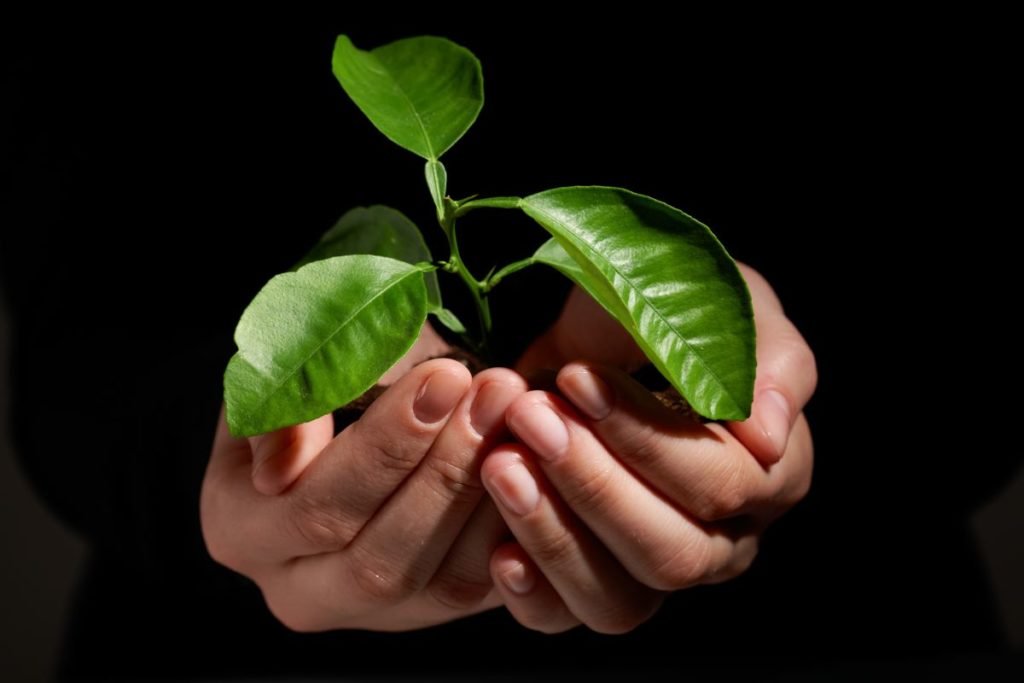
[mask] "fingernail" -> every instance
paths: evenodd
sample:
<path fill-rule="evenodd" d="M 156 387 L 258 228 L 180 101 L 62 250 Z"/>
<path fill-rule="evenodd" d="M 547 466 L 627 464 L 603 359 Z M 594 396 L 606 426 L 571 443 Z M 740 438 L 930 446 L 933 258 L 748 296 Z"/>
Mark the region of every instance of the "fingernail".
<path fill-rule="evenodd" d="M 590 370 L 584 369 L 563 376 L 560 388 L 577 407 L 593 420 L 601 420 L 608 416 L 611 410 L 612 391 L 604 381 L 597 374 Z"/>
<path fill-rule="evenodd" d="M 520 460 L 500 471 L 500 472 L 491 479 L 491 488 L 501 504 L 517 515 L 523 516 L 534 510 L 539 502 L 539 490 L 533 477 Z"/>
<path fill-rule="evenodd" d="M 536 402 L 527 405 L 512 414 L 509 419 L 511 429 L 536 453 L 547 460 L 553 460 L 563 453 L 568 445 L 569 435 L 565 424 L 549 405 L 541 402 Z"/>
<path fill-rule="evenodd" d="M 424 423 L 434 423 L 444 418 L 452 411 L 464 392 L 465 386 L 461 378 L 449 372 L 443 371 L 437 371 L 430 375 L 423 384 L 414 402 L 414 413 L 418 420 Z"/>
<path fill-rule="evenodd" d="M 499 382 L 492 381 L 484 384 L 477 392 L 470 409 L 470 422 L 474 431 L 481 436 L 487 436 L 493 432 L 498 425 L 503 425 L 505 411 L 509 404 L 512 396 L 508 386 Z"/>
<path fill-rule="evenodd" d="M 757 418 L 765 434 L 774 448 L 778 457 L 781 458 L 786 450 L 791 426 L 790 408 L 787 400 L 781 393 L 773 389 L 769 389 L 760 393 L 756 402 Z"/>
<path fill-rule="evenodd" d="M 526 567 L 524 563 L 517 561 L 511 561 L 508 568 L 500 573 L 502 582 L 507 586 L 510 591 L 519 595 L 523 595 L 531 591 L 535 585 L 536 581 L 533 572 Z"/>

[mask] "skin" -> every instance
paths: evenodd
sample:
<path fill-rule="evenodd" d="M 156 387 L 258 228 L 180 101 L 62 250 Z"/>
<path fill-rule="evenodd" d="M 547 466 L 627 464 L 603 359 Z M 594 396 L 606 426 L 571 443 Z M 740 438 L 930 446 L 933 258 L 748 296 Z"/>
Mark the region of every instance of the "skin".
<path fill-rule="evenodd" d="M 584 294 L 574 289 L 557 323 L 528 349 L 515 370 L 494 368 L 472 377 L 460 364 L 445 359 L 415 364 L 444 346 L 428 326 L 410 355 L 384 379 L 394 383 L 357 422 L 333 439 L 331 416 L 247 440 L 231 437 L 221 416 L 201 496 L 201 522 L 207 546 L 214 560 L 256 581 L 276 618 L 297 632 L 355 628 L 391 631 L 417 629 L 504 605 L 523 626 L 545 632 L 560 632 L 581 624 L 604 633 L 625 633 L 649 618 L 671 591 L 734 578 L 752 563 L 761 531 L 804 496 L 811 480 L 813 443 L 802 410 L 817 383 L 813 354 L 784 313 L 770 286 L 754 270 L 743 268 L 753 297 L 758 337 L 758 371 L 752 417 L 743 423 L 701 424 L 665 408 L 627 374 L 644 362 L 628 335 Z M 558 392 L 530 391 L 522 375 L 556 367 Z"/>

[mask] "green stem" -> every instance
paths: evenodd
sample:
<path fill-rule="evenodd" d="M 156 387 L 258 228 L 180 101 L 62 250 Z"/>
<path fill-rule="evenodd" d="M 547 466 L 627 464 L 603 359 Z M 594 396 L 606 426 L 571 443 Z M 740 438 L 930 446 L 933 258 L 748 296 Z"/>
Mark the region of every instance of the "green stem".
<path fill-rule="evenodd" d="M 537 263 L 532 256 L 521 260 L 513 262 L 505 266 L 489 277 L 483 283 L 483 291 L 485 294 L 489 292 L 507 276 L 526 268 Z"/>
<path fill-rule="evenodd" d="M 478 315 L 480 331 L 480 340 L 477 349 L 482 355 L 486 355 L 488 348 L 488 339 L 492 326 L 492 322 L 489 303 L 486 297 L 485 284 L 476 279 L 471 273 L 463 260 L 459 251 L 456 229 L 457 208 L 454 202 L 446 198 L 443 213 L 441 217 L 441 226 L 449 241 L 450 255 L 446 269 L 456 273 L 466 285 L 476 306 Z"/>
<path fill-rule="evenodd" d="M 522 199 L 518 197 L 493 197 L 464 200 L 458 203 L 445 196 L 439 210 L 439 222 L 449 241 L 450 257 L 444 268 L 450 272 L 455 272 L 466 285 L 477 308 L 480 331 L 480 341 L 476 350 L 486 357 L 488 350 L 488 340 L 492 327 L 491 315 L 487 293 L 506 276 L 532 264 L 532 258 L 509 264 L 496 273 L 491 274 L 483 281 L 478 280 L 471 273 L 460 255 L 456 232 L 456 219 L 477 208 L 519 209 Z"/>
<path fill-rule="evenodd" d="M 452 243 L 452 250 L 451 261 L 455 266 L 456 272 L 466 285 L 469 290 L 477 309 L 481 334 L 481 347 L 486 348 L 492 324 L 489 306 L 483 284 L 474 278 L 459 254 L 455 234 L 454 221 L 451 227 Z"/>
<path fill-rule="evenodd" d="M 518 209 L 522 200 L 518 197 L 485 197 L 487 198 L 473 199 L 459 204 L 455 207 L 454 217 L 458 218 L 475 209 L 480 208 Z"/>

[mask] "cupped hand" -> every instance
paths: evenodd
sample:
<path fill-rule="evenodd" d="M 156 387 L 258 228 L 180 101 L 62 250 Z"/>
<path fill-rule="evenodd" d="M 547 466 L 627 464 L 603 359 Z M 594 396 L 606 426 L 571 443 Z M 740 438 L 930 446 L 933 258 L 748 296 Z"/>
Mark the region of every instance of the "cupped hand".
<path fill-rule="evenodd" d="M 437 358 L 408 369 L 409 359 L 386 378 L 395 381 L 356 422 L 334 437 L 332 416 L 249 439 L 231 437 L 221 415 L 201 496 L 201 523 L 208 550 L 216 561 L 256 581 L 271 611 L 287 626 L 300 632 L 347 628 L 405 630 L 437 624 L 497 606 L 502 600 L 493 588 L 488 562 L 507 528 L 483 490 L 479 474 L 480 461 L 504 431 L 504 412 L 527 389 L 523 380 L 509 369 L 490 369 L 474 377 L 458 362 Z M 428 328 L 416 349 L 421 355 L 441 342 Z"/>
<path fill-rule="evenodd" d="M 801 411 L 816 387 L 816 371 L 812 353 L 782 309 L 772 289 L 757 272 L 743 268 L 754 301 L 758 366 L 752 417 L 743 423 L 703 424 L 666 407 L 626 373 L 643 363 L 643 356 L 624 331 L 581 291 L 573 292 L 557 324 L 527 351 L 518 369 L 561 368 L 557 376 L 558 394 L 533 390 L 513 400 L 506 421 L 521 443 L 498 446 L 483 463 L 483 479 L 517 542 L 498 547 L 490 566 L 496 587 L 512 614 L 525 626 L 550 633 L 582 624 L 608 634 L 628 631 L 652 616 L 668 593 L 694 585 L 720 582 L 744 572 L 756 554 L 759 536 L 765 527 L 804 496 L 810 484 L 813 452 L 810 431 Z"/>

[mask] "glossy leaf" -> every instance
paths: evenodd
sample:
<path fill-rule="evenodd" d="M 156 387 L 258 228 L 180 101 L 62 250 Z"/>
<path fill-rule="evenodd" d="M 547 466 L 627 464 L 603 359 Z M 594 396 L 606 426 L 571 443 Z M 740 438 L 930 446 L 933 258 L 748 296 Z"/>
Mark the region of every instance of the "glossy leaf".
<path fill-rule="evenodd" d="M 483 80 L 479 61 L 466 49 L 446 39 L 428 36 L 404 39 L 367 51 L 356 48 L 347 36 L 341 35 L 336 40 L 332 61 L 334 74 L 348 95 L 382 133 L 397 144 L 428 160 L 438 160 L 473 124 L 483 104 Z"/>
<path fill-rule="evenodd" d="M 627 308 L 623 304 L 607 280 L 586 270 L 570 256 L 555 238 L 550 238 L 538 248 L 533 257 L 534 261 L 545 264 L 559 271 L 582 288 L 611 315 L 622 323 L 633 334 L 632 319 Z"/>
<path fill-rule="evenodd" d="M 594 296 L 631 334 L 650 360 L 700 414 L 712 419 L 741 420 L 749 416 L 755 370 L 755 339 L 750 295 L 734 261 L 706 226 L 684 213 L 657 200 L 617 188 L 595 187 L 566 187 L 539 193 L 523 199 L 520 207 L 554 236 L 565 255 L 545 244 L 535 258 L 552 264 Z M 569 267 L 565 254 L 577 265 Z"/>
<path fill-rule="evenodd" d="M 312 262 L 341 255 L 368 254 L 392 258 L 411 264 L 428 263 L 432 261 L 432 256 L 421 232 L 415 224 L 401 212 L 383 205 L 374 205 L 369 207 L 357 207 L 346 212 L 321 238 L 317 245 L 295 266 L 294 270 Z M 442 308 L 440 291 L 436 271 L 431 270 L 423 272 L 430 310 Z"/>
<path fill-rule="evenodd" d="M 295 272 L 280 274 L 269 281 L 244 312 L 234 333 L 238 351 L 229 362 L 225 376 L 225 398 L 228 423 L 235 436 L 247 436 L 314 419 L 358 397 L 408 351 L 418 337 L 427 313 L 427 298 L 421 268 L 390 258 L 368 255 L 337 256 L 308 264 Z"/>

